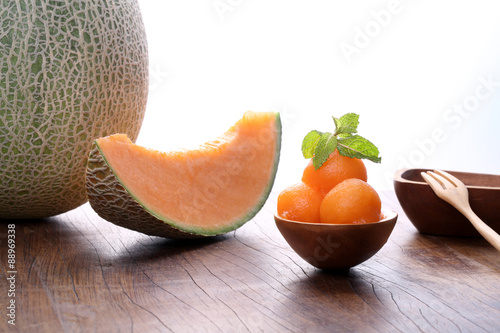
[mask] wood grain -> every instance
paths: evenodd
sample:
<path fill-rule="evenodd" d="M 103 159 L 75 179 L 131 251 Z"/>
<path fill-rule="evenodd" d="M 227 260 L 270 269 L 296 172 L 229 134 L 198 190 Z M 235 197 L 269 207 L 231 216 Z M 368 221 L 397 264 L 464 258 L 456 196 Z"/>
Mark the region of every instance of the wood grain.
<path fill-rule="evenodd" d="M 400 213 L 398 222 L 387 244 L 371 259 L 343 274 L 332 274 L 313 268 L 294 253 L 279 233 L 273 221 L 277 193 L 273 192 L 260 214 L 237 231 L 210 239 L 177 241 L 148 236 L 116 226 L 101 219 L 86 205 L 68 213 L 49 219 L 34 221 L 1 221 L 0 244 L 0 307 L 3 311 L 0 322 L 0 331 L 25 332 L 291 332 L 318 331 L 371 332 L 498 332 L 500 325 L 500 254 L 481 238 L 455 238 L 420 235 L 406 218 L 392 192 L 382 194 L 384 206 Z M 9 325 L 5 314 L 9 299 L 7 295 L 7 223 L 16 224 L 16 326 Z"/>

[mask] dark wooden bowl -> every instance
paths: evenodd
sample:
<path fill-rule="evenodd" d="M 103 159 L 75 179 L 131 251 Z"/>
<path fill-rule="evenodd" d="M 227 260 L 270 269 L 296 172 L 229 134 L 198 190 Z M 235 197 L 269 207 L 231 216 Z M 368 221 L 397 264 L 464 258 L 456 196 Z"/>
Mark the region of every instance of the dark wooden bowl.
<path fill-rule="evenodd" d="M 379 251 L 387 241 L 395 225 L 397 218 L 397 213 L 389 210 L 382 210 L 385 218 L 378 222 L 362 224 L 333 224 L 298 222 L 281 218 L 275 215 L 275 221 L 279 230 L 287 242 L 296 253 L 306 261 L 312 265 L 318 268 L 330 270 L 345 270 L 355 266 L 367 260 Z"/>
<path fill-rule="evenodd" d="M 423 179 L 419 173 L 429 171 L 429 169 L 403 169 L 396 172 L 394 178 L 394 186 L 397 197 L 406 215 L 420 233 L 426 234 L 448 236 L 480 237 L 480 235 L 467 219 L 451 205 L 437 197 L 430 187 Z M 474 212 L 487 224 L 498 233 L 500 232 L 500 175 L 483 174 L 447 171 L 462 181 L 468 187 L 470 205 Z"/>

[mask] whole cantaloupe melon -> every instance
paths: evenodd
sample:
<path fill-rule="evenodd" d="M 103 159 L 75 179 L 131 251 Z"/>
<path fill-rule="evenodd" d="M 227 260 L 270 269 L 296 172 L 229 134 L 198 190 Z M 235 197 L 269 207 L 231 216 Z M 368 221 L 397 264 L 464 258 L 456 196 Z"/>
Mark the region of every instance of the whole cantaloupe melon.
<path fill-rule="evenodd" d="M 117 133 L 127 133 L 132 140 L 136 139 L 144 116 L 148 90 L 148 60 L 146 36 L 137 0 L 47 0 L 35 1 L 9 0 L 0 2 L 0 218 L 42 218 L 66 212 L 86 202 L 85 179 L 86 162 L 91 145 L 95 138 Z"/>

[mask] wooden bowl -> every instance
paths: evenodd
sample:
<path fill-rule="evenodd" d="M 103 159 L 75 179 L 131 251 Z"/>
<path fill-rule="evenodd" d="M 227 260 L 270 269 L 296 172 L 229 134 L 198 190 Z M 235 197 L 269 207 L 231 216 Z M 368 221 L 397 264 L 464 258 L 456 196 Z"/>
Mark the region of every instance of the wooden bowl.
<path fill-rule="evenodd" d="M 278 228 L 285 239 L 294 251 L 307 262 L 316 267 L 321 269 L 336 270 L 344 270 L 355 266 L 367 260 L 379 251 L 387 241 L 395 225 L 397 218 L 397 213 L 389 210 L 382 210 L 385 218 L 378 222 L 362 224 L 330 224 L 299 222 L 281 218 L 275 214 L 275 221 Z"/>
<path fill-rule="evenodd" d="M 422 178 L 420 173 L 430 169 L 403 169 L 396 172 L 394 178 L 394 186 L 397 197 L 406 215 L 420 233 L 433 235 L 475 237 L 480 237 L 480 235 L 467 219 L 452 206 L 439 198 Z M 498 233 L 500 232 L 500 175 L 495 175 L 447 171 L 462 181 L 468 189 L 471 208 L 482 220 Z"/>

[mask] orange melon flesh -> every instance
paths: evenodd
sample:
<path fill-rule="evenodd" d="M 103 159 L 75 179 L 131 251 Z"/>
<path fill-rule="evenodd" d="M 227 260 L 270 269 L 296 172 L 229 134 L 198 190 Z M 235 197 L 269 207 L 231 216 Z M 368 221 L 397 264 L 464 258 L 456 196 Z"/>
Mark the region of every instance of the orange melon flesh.
<path fill-rule="evenodd" d="M 236 229 L 254 216 L 261 208 L 268 196 L 275 178 L 279 158 L 281 139 L 281 128 L 279 114 L 272 112 L 266 113 L 246 112 L 243 118 L 217 139 L 206 143 L 194 150 L 184 150 L 169 152 L 161 152 L 135 145 L 123 133 L 97 139 L 95 143 L 106 164 L 119 182 L 128 193 L 147 213 L 164 222 L 167 228 L 174 228 L 187 233 L 197 235 L 216 235 Z M 106 201 L 105 196 L 121 195 L 119 194 L 105 193 L 97 196 Z M 119 213 L 123 220 L 124 212 Z M 91 204 L 95 201 L 89 196 Z M 104 209 L 113 209 L 112 205 Z M 135 230 L 142 231 L 140 226 Z"/>

